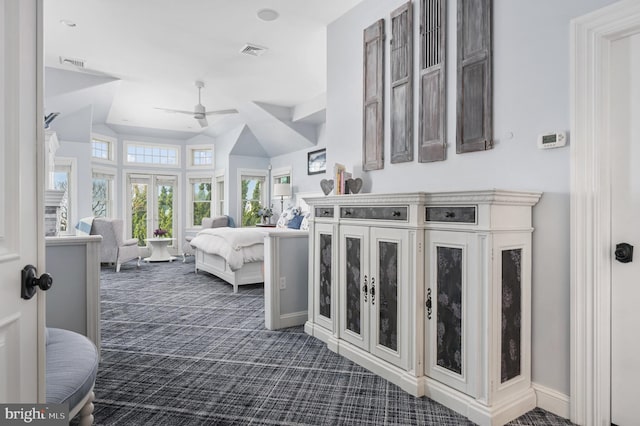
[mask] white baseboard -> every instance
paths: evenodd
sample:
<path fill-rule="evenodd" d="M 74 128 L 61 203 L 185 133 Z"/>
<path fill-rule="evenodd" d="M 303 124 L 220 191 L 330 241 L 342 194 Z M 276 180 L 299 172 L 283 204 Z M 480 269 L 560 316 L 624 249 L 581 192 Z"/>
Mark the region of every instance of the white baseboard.
<path fill-rule="evenodd" d="M 569 396 L 557 391 L 535 383 L 531 383 L 536 394 L 537 400 L 537 406 L 558 416 L 569 419 L 570 415 L 570 401 Z"/>

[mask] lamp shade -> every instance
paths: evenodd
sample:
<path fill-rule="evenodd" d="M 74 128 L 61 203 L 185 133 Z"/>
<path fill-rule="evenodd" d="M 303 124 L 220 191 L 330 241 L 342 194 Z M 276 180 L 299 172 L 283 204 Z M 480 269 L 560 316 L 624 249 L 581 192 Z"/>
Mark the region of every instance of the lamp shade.
<path fill-rule="evenodd" d="M 278 197 L 287 197 L 291 195 L 291 188 L 290 184 L 286 183 L 278 183 L 274 184 L 274 189 L 273 196 Z"/>

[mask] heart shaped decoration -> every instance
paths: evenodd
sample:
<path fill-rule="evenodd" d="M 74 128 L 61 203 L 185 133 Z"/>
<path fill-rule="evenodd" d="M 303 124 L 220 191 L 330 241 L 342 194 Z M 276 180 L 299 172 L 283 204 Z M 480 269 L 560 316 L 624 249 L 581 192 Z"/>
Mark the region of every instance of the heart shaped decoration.
<path fill-rule="evenodd" d="M 325 195 L 327 195 L 333 190 L 334 186 L 334 180 L 322 179 L 320 183 L 321 188 Z"/>
<path fill-rule="evenodd" d="M 348 187 L 350 193 L 355 194 L 359 193 L 362 188 L 363 184 L 363 182 L 361 178 L 356 178 L 354 179 L 349 179 L 347 182 Z"/>

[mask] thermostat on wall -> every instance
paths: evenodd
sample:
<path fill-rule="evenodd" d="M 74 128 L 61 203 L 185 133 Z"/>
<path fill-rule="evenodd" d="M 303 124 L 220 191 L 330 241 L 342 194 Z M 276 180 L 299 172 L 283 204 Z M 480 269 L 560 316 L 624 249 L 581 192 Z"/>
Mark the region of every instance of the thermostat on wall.
<path fill-rule="evenodd" d="M 566 145 L 566 132 L 557 132 L 555 133 L 549 133 L 540 135 L 538 138 L 537 144 L 540 149 L 545 149 L 556 148 L 561 147 Z"/>

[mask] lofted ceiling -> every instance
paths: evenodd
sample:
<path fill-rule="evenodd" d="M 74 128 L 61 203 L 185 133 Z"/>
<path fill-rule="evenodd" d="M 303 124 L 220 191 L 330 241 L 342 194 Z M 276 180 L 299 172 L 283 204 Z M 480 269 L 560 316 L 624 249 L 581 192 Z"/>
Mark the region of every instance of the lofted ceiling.
<path fill-rule="evenodd" d="M 213 136 L 246 124 L 271 156 L 316 143 L 313 126 L 324 119 L 324 93 L 326 89 L 326 26 L 361 1 L 358 0 L 44 0 L 46 112 L 59 111 L 62 118 L 91 104 L 94 122 L 104 123 L 123 132 L 139 129 L 170 134 L 195 135 L 203 132 Z M 167 108 L 192 111 L 199 100 L 195 81 L 203 81 L 202 102 L 207 111 L 237 109 L 239 114 L 208 116 L 209 127 L 202 129 L 191 115 L 168 113 L 154 108 Z M 261 56 L 253 56 L 239 53 L 247 43 L 267 48 Z M 267 8 L 276 11 L 279 17 L 269 22 L 258 18 L 257 12 Z M 83 60 L 84 68 L 60 62 L 60 57 Z"/>

